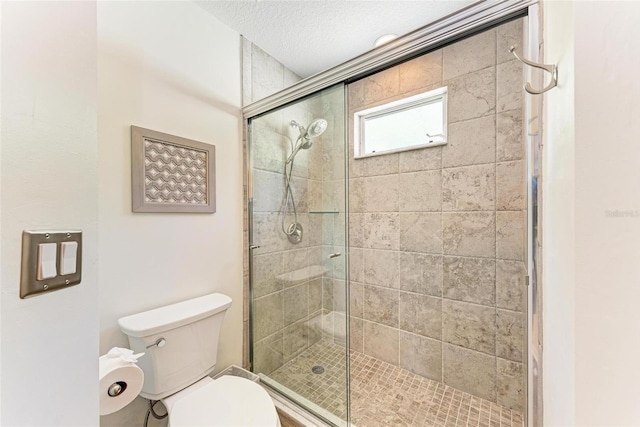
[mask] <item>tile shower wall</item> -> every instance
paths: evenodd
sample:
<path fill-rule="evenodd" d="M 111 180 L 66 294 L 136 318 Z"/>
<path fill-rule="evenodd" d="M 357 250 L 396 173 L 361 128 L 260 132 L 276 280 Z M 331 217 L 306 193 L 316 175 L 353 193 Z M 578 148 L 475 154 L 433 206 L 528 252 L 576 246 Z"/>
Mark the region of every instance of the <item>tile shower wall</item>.
<path fill-rule="evenodd" d="M 291 152 L 290 139 L 296 140 L 297 132 L 288 125 L 292 119 L 306 126 L 315 116 L 316 103 L 303 102 L 254 120 L 251 125 L 252 137 L 254 243 L 261 246 L 254 251 L 252 300 L 254 309 L 254 371 L 269 374 L 305 350 L 319 340 L 322 305 L 322 217 L 309 215 L 309 210 L 318 210 L 322 192 L 322 141 L 314 141 L 313 150 L 302 150 L 296 157 L 293 171 L 292 186 L 298 213 L 298 220 L 305 230 L 302 242 L 296 245 L 290 243 L 281 229 L 281 218 L 280 210 L 283 200 L 285 185 L 284 169 L 286 156 Z M 249 40 L 243 38 L 243 101 L 245 105 L 268 96 L 297 82 L 301 79 Z M 245 286 L 248 291 L 248 260 L 245 260 Z M 245 335 L 245 350 L 248 354 L 248 335 Z M 293 215 L 287 215 L 287 224 L 293 220 Z M 248 320 L 245 324 L 245 334 L 248 330 Z"/>
<path fill-rule="evenodd" d="M 523 411 L 525 370 L 523 348 L 525 315 L 523 303 L 526 202 L 524 147 L 522 133 L 522 67 L 507 51 L 508 45 L 522 42 L 522 20 L 516 20 L 358 81 L 349 86 L 350 148 L 350 260 L 351 348 L 469 393 L 519 411 Z M 353 114 L 357 111 L 442 86 L 448 86 L 448 141 L 447 145 L 359 159 L 353 159 Z"/>

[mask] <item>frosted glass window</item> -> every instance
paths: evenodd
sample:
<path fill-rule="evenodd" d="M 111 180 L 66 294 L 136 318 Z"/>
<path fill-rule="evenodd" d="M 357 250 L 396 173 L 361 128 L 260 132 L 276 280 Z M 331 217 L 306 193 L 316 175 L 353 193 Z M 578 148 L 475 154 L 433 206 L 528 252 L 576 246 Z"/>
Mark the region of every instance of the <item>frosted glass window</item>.
<path fill-rule="evenodd" d="M 426 147 L 432 145 L 441 145 L 446 143 L 446 87 L 435 90 L 355 113 L 356 144 L 355 158 Z"/>

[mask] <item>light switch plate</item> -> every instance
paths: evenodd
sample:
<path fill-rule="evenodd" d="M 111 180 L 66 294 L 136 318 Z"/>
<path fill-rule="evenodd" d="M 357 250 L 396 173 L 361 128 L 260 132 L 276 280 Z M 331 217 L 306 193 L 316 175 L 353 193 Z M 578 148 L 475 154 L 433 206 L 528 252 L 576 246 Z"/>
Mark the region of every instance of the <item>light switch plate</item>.
<path fill-rule="evenodd" d="M 24 230 L 22 237 L 22 256 L 21 271 L 20 298 L 24 298 L 61 289 L 81 283 L 82 257 L 82 232 L 78 230 L 68 231 L 40 231 Z M 52 278 L 40 280 L 37 280 L 38 244 L 54 243 L 58 245 L 57 251 L 56 268 L 58 275 Z M 75 242 L 78 244 L 76 256 L 76 273 L 65 275 L 61 275 L 61 242 Z"/>

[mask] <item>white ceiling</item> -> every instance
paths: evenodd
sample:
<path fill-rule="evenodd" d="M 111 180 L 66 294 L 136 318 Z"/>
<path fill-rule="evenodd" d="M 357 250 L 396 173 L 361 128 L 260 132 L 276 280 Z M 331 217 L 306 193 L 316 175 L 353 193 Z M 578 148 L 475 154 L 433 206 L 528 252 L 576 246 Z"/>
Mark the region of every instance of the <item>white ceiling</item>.
<path fill-rule="evenodd" d="M 478 1 L 476 0 L 291 0 L 210 0 L 196 2 L 224 23 L 246 37 L 300 76 L 304 78 L 344 62 L 372 49 L 374 41 L 383 34 L 392 33 L 403 35 Z"/>

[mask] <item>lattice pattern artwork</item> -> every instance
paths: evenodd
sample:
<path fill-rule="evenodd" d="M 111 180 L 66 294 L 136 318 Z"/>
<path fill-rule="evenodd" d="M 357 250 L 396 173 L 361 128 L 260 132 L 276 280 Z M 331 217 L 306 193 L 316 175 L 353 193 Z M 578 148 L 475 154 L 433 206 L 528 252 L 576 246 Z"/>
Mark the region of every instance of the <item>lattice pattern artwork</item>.
<path fill-rule="evenodd" d="M 151 140 L 145 138 L 144 142 L 145 150 L 145 201 L 157 203 L 181 203 L 206 205 L 207 201 L 207 153 L 201 150 L 189 149 Z"/>
<path fill-rule="evenodd" d="M 134 212 L 174 212 L 211 213 L 215 212 L 215 146 L 151 130 L 132 126 L 132 208 Z"/>

